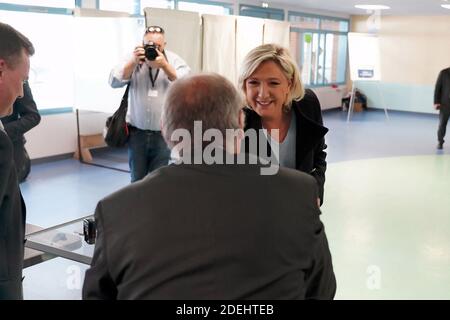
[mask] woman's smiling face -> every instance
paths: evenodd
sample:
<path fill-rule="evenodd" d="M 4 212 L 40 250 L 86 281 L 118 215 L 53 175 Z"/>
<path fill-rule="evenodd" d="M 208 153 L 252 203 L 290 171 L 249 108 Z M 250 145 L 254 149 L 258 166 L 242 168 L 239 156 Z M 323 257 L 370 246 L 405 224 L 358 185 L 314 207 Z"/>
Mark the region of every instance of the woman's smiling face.
<path fill-rule="evenodd" d="M 263 118 L 267 119 L 278 118 L 281 116 L 283 107 L 287 102 L 287 98 L 289 94 L 291 83 L 286 77 L 281 68 L 276 62 L 269 60 L 260 64 L 256 70 L 245 80 L 245 90 L 247 102 L 254 111 Z"/>

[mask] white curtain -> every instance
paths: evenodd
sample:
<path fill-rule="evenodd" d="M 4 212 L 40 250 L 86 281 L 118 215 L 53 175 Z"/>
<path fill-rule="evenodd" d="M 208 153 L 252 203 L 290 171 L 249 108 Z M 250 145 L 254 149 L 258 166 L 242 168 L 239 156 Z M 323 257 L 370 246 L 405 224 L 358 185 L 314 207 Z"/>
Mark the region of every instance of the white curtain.
<path fill-rule="evenodd" d="M 236 50 L 236 20 L 235 16 L 225 16 L 204 14 L 202 15 L 203 21 L 203 64 L 202 71 L 209 72 L 215 72 L 221 74 L 234 83 L 236 78 L 236 58 L 235 54 Z"/>
<path fill-rule="evenodd" d="M 263 43 L 265 44 L 270 43 L 274 43 L 289 49 L 290 45 L 290 23 L 286 22 L 266 19 L 264 22 L 264 34 Z"/>
<path fill-rule="evenodd" d="M 237 18 L 236 31 L 236 73 L 238 77 L 242 61 L 248 52 L 259 45 L 263 44 L 263 36 L 264 20 L 258 18 L 238 16 Z"/>
<path fill-rule="evenodd" d="M 145 8 L 144 10 L 147 26 L 156 25 L 162 27 L 165 31 L 165 38 L 167 42 L 166 48 L 180 56 L 189 66 L 193 72 L 199 72 L 201 69 L 201 21 L 199 13 L 168 9 L 150 8 Z"/>

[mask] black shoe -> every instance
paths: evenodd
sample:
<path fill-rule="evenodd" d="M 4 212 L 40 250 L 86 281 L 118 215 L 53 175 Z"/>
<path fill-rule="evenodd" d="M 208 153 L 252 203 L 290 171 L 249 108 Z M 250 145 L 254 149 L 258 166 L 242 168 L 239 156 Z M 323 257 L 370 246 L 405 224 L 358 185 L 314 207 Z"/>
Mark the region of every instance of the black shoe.
<path fill-rule="evenodd" d="M 443 148 L 443 143 L 439 142 L 437 146 L 437 148 L 438 150 L 442 150 Z"/>

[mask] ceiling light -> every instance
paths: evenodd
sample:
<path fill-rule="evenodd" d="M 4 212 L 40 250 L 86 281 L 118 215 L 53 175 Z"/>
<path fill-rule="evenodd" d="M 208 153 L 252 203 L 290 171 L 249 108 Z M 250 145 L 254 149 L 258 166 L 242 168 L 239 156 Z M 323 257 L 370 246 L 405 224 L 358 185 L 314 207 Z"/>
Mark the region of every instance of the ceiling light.
<path fill-rule="evenodd" d="M 441 8 L 442 7 L 446 9 L 450 9 L 450 4 L 441 4 Z"/>
<path fill-rule="evenodd" d="M 359 9 L 370 10 L 381 10 L 390 9 L 390 7 L 389 6 L 381 5 L 355 5 L 354 7 Z"/>
<path fill-rule="evenodd" d="M 264 2 L 262 2 L 262 7 L 264 8 L 268 8 L 268 3 Z"/>

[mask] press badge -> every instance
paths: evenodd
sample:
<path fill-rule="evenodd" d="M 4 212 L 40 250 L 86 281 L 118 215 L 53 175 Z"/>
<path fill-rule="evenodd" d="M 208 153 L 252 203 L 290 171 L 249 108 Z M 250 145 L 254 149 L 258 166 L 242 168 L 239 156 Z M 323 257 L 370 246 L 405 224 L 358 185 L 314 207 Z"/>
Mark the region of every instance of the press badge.
<path fill-rule="evenodd" d="M 149 89 L 148 93 L 148 97 L 152 97 L 153 98 L 158 97 L 158 92 L 157 90 Z"/>

